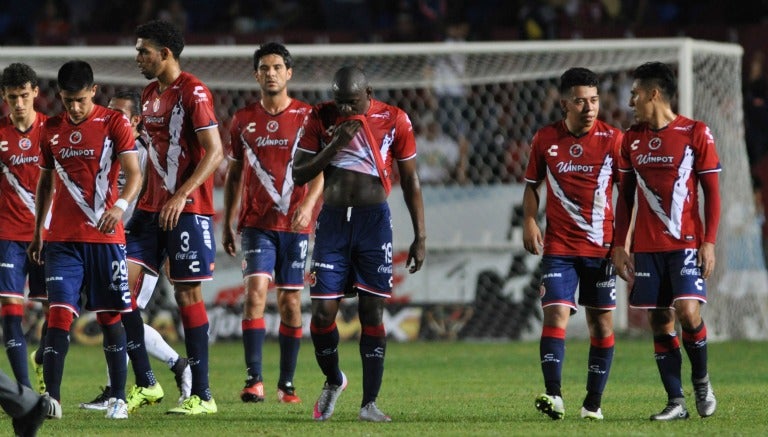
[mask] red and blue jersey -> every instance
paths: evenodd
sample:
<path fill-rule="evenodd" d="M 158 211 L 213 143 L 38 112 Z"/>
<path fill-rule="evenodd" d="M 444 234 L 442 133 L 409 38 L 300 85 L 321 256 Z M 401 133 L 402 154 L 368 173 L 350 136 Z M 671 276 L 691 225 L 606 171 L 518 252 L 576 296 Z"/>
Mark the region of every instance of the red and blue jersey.
<path fill-rule="evenodd" d="M 102 214 L 114 204 L 118 197 L 117 180 L 120 169 L 118 155 L 125 153 L 137 153 L 129 120 L 121 113 L 95 104 L 93 109 L 86 119 L 74 125 L 65 112 L 48 119 L 44 126 L 41 144 L 41 167 L 55 172 L 57 176 L 50 225 L 44 237 L 46 241 L 92 243 L 125 243 L 122 222 L 117 224 L 113 233 L 105 234 L 99 231 L 98 222 Z"/>
<path fill-rule="evenodd" d="M 664 252 L 699 247 L 703 240 L 704 228 L 699 212 L 699 198 L 698 194 L 699 176 L 706 173 L 721 172 L 721 167 L 714 140 L 709 128 L 703 123 L 679 115 L 663 129 L 652 130 L 647 123 L 636 124 L 626 132 L 621 149 L 619 168 L 620 172 L 634 172 L 637 180 L 637 209 L 634 233 L 644 237 L 634 239 L 633 252 Z"/>
<path fill-rule="evenodd" d="M 48 117 L 38 111 L 34 122 L 27 131 L 21 132 L 14 125 L 9 117 L 0 118 L 0 194 L 0 240 L 19 241 L 30 242 L 32 238 L 35 226 L 35 201 L 36 189 L 40 173 L 40 139 L 43 126 Z"/>
<path fill-rule="evenodd" d="M 303 132 L 303 127 L 312 108 L 309 104 L 293 99 L 288 107 L 278 114 L 270 114 L 258 103 L 253 104 L 239 110 L 234 114 L 230 130 L 231 136 L 231 160 L 243 161 L 242 199 L 237 228 L 252 227 L 266 230 L 291 232 L 291 219 L 296 209 L 305 197 L 308 190 L 307 186 L 296 186 L 293 181 L 292 170 L 293 157 Z M 311 229 L 307 228 L 301 233 L 309 233 Z"/>
<path fill-rule="evenodd" d="M 388 194 L 391 188 L 391 178 L 393 159 L 401 161 L 416 158 L 416 146 L 411 121 L 405 112 L 398 108 L 371 98 L 371 103 L 366 115 L 343 118 L 334 102 L 324 102 L 314 108 L 309 118 L 306 129 L 299 146 L 301 150 L 314 154 L 330 143 L 336 126 L 349 118 L 359 119 L 363 125 L 349 144 L 334 156 L 329 165 L 348 170 L 379 177 Z"/>
<path fill-rule="evenodd" d="M 166 89 L 161 92 L 157 81 L 150 83 L 144 90 L 142 96 L 142 117 L 145 128 L 151 140 L 148 155 L 149 162 L 145 195 L 140 199 L 137 208 L 152 212 L 158 212 L 195 170 L 205 155 L 205 151 L 199 143 L 197 137 L 197 132 L 205 129 L 217 129 L 218 123 L 215 116 L 212 96 L 208 88 L 196 77 L 183 71 L 178 78 Z M 189 196 L 183 212 L 205 215 L 213 215 L 215 211 L 213 204 L 213 174 Z"/>
<path fill-rule="evenodd" d="M 538 183 L 545 179 L 547 186 L 546 211 L 546 227 L 544 243 L 544 255 L 603 257 L 607 255 L 613 240 L 613 182 L 616 175 L 618 154 L 622 138 L 621 131 L 603 122 L 598 120 L 586 135 L 574 136 L 567 128 L 563 120 L 544 127 L 537 132 L 532 141 L 532 148 L 525 176 L 527 183 Z"/>

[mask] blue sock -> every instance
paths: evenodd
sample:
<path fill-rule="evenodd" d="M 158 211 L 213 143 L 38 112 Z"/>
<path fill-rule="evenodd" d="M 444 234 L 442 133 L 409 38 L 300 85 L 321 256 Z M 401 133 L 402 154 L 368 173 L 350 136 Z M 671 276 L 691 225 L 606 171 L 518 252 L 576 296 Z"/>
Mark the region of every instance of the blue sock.
<path fill-rule="evenodd" d="M 264 318 L 248 319 L 242 321 L 243 340 L 245 355 L 245 363 L 247 368 L 248 382 L 258 382 L 263 380 L 262 372 L 263 352 L 263 346 L 266 332 Z"/>
<path fill-rule="evenodd" d="M 339 365 L 338 353 L 339 335 L 335 321 L 331 326 L 323 328 L 318 328 L 311 324 L 310 329 L 312 339 L 315 351 L 316 360 L 327 380 L 330 384 L 339 385 L 343 382 Z"/>
<path fill-rule="evenodd" d="M 101 325 L 103 337 L 103 347 L 108 369 L 110 380 L 111 397 L 126 400 L 125 389 L 127 376 L 126 341 L 126 334 L 122 323 L 117 322 L 110 325 Z"/>
<path fill-rule="evenodd" d="M 49 327 L 47 331 L 46 340 L 46 346 L 43 357 L 43 373 L 47 391 L 53 399 L 61 400 L 61 392 L 60 392 L 65 360 L 69 346 L 69 331 L 58 328 L 53 328 Z"/>
<path fill-rule="evenodd" d="M 136 385 L 140 387 L 148 387 L 153 385 L 157 382 L 153 373 L 144 341 L 144 323 L 139 310 L 135 310 L 121 315 L 122 323 L 125 328 L 125 334 L 127 342 L 127 352 L 130 359 L 135 377 Z"/>
<path fill-rule="evenodd" d="M 693 380 L 698 380 L 704 378 L 708 374 L 707 365 L 707 331 L 703 320 L 698 327 L 691 331 L 683 330 L 682 335 L 683 345 L 690 360 Z"/>
<path fill-rule="evenodd" d="M 198 396 L 205 401 L 211 400 L 212 396 L 210 389 L 208 372 L 209 368 L 208 332 L 209 326 L 205 305 L 203 301 L 182 307 L 181 306 L 180 310 L 185 336 L 185 344 L 192 375 L 192 382 L 191 393 Z"/>
<path fill-rule="evenodd" d="M 601 404 L 601 398 L 608 379 L 614 353 L 614 335 L 604 338 L 591 338 L 591 344 L 589 352 L 587 382 L 586 386 L 587 394 L 583 406 L 592 411 L 597 411 Z"/>
<path fill-rule="evenodd" d="M 654 336 L 654 340 L 655 358 L 661 379 L 669 399 L 682 398 L 684 397 L 681 380 L 681 370 L 682 358 L 678 338 L 674 332 L 666 335 Z"/>
<path fill-rule="evenodd" d="M 22 305 L 13 304 L 3 305 L 2 312 L 3 318 L 2 323 L 4 342 L 7 356 L 15 378 L 21 384 L 31 388 L 29 377 L 27 359 L 27 346 L 21 324 L 22 320 L 22 316 L 15 313 L 23 313 L 23 309 Z M 19 307 L 17 308 L 6 308 L 8 307 Z"/>
<path fill-rule="evenodd" d="M 553 396 L 562 396 L 561 390 L 562 368 L 565 352 L 565 329 L 548 326 L 544 326 L 540 342 L 540 359 L 542 372 L 544 379 L 546 394 Z"/>
<path fill-rule="evenodd" d="M 277 384 L 293 383 L 301 341 L 302 327 L 290 327 L 282 323 L 280 325 L 278 338 L 280 349 L 280 376 Z"/>
<path fill-rule="evenodd" d="M 386 347 L 386 336 L 383 325 L 377 326 L 363 326 L 359 346 L 360 355 L 362 360 L 363 376 L 363 395 L 361 404 L 361 408 L 371 402 L 375 401 L 379 393 L 383 378 L 385 353 Z"/>

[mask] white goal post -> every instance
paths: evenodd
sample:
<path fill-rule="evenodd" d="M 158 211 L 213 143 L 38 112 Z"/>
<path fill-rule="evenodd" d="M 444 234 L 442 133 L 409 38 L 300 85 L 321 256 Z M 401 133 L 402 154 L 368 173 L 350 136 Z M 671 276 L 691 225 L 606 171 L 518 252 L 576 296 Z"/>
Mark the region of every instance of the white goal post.
<path fill-rule="evenodd" d="M 704 311 L 711 339 L 768 338 L 768 281 L 762 261 L 759 230 L 756 221 L 744 139 L 741 80 L 742 49 L 739 45 L 682 38 L 519 42 L 311 45 L 288 45 L 295 62 L 291 94 L 312 104 L 330 98 L 329 90 L 333 72 L 342 65 L 357 64 L 368 73 L 376 97 L 406 109 L 417 126 L 428 117 L 436 117 L 447 134 L 464 138 L 469 144 L 467 183 L 460 184 L 450 180 L 424 186 L 429 254 L 425 271 L 416 276 L 404 275 L 400 293 L 415 303 L 472 303 L 483 285 L 481 277 L 493 277 L 500 298 L 527 311 L 501 317 L 529 317 L 536 308 L 536 259 L 522 251 L 519 226 L 522 179 L 532 135 L 540 127 L 560 117 L 556 101 L 557 80 L 564 70 L 577 65 L 589 68 L 601 75 L 601 110 L 603 119 L 623 129 L 629 126 L 628 90 L 631 70 L 648 60 L 673 64 L 679 77 L 678 112 L 708 123 L 715 137 L 721 160 L 722 217 L 717 248 L 718 268 L 708 283 L 709 303 Z M 62 63 L 72 59 L 84 59 L 93 66 L 97 83 L 101 85 L 100 103 L 105 103 L 108 94 L 119 88 L 142 88 L 147 82 L 136 68 L 134 42 L 127 39 L 125 46 L 41 47 L 1 47 L 0 69 L 12 62 L 26 62 L 41 76 L 46 112 L 58 110 L 55 94 L 55 76 Z M 200 77 L 214 91 L 218 115 L 224 128 L 234 111 L 257 98 L 258 87 L 252 76 L 254 46 L 187 46 L 181 55 L 182 68 Z M 401 251 L 410 243 L 411 226 L 397 191 L 390 202 L 395 213 L 396 245 Z M 618 317 L 619 328 L 630 329 L 633 321 Z M 533 333 L 537 321 L 532 321 L 519 329 Z"/>

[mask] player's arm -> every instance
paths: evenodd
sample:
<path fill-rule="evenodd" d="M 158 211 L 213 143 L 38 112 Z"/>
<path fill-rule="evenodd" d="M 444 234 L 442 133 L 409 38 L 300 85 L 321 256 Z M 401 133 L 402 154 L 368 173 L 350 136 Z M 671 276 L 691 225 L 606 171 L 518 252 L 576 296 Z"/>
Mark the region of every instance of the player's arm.
<path fill-rule="evenodd" d="M 98 222 L 98 228 L 101 233 L 109 233 L 114 232 L 114 229 L 118 222 L 122 221 L 124 212 L 135 199 L 141 189 L 142 181 L 142 174 L 137 153 L 131 152 L 119 153 L 118 158 L 120 162 L 121 168 L 126 178 L 126 183 L 117 201 L 107 210 L 103 213 Z"/>
<path fill-rule="evenodd" d="M 702 278 L 707 279 L 711 275 L 714 270 L 716 262 L 715 251 L 715 245 L 719 223 L 721 203 L 719 189 L 719 176 L 717 172 L 699 174 L 699 178 L 704 198 L 704 202 L 705 236 L 698 252 L 698 261 L 702 274 Z"/>
<path fill-rule="evenodd" d="M 186 205 L 187 197 L 208 179 L 218 167 L 223 159 L 223 149 L 221 139 L 218 130 L 215 125 L 209 128 L 197 130 L 196 134 L 198 142 L 205 151 L 205 155 L 193 172 L 183 183 L 163 207 L 160 212 L 159 219 L 160 226 L 165 230 L 173 229 L 177 225 L 179 217 Z"/>
<path fill-rule="evenodd" d="M 409 272 L 414 273 L 422 268 L 426 253 L 425 245 L 426 235 L 422 194 L 418 177 L 416 159 L 412 158 L 413 159 L 399 160 L 397 162 L 400 175 L 400 183 L 405 201 L 412 223 L 414 234 L 414 239 L 409 249 L 409 253 L 406 262 L 406 268 L 410 267 Z"/>
<path fill-rule="evenodd" d="M 635 192 L 637 183 L 634 171 L 620 172 L 620 179 L 618 189 L 618 196 L 615 213 L 614 247 L 612 253 L 612 261 L 617 273 L 623 279 L 629 283 L 633 282 L 634 276 L 634 266 L 631 258 L 626 248 L 628 233 L 629 235 L 631 217 L 634 206 Z"/>
<path fill-rule="evenodd" d="M 308 183 L 308 191 L 303 201 L 297 207 L 291 220 L 291 228 L 293 232 L 300 232 L 308 227 L 311 221 L 315 206 L 320 197 L 321 197 L 324 186 L 324 177 L 322 173 L 320 173 Z"/>
<path fill-rule="evenodd" d="M 530 253 L 536 255 L 540 255 L 540 248 L 543 248 L 543 239 L 541 231 L 537 221 L 538 212 L 540 204 L 540 200 L 538 191 L 541 181 L 537 182 L 527 182 L 524 189 L 523 204 L 523 238 L 524 248 Z"/>
<path fill-rule="evenodd" d="M 41 168 L 35 196 L 35 227 L 32 241 L 29 245 L 27 251 L 29 258 L 34 262 L 41 265 L 43 262 L 41 255 L 43 245 L 42 232 L 47 214 L 51 207 L 53 192 L 54 177 L 52 169 Z"/>
<path fill-rule="evenodd" d="M 241 199 L 241 192 L 240 187 L 242 178 L 243 160 L 230 159 L 227 171 L 224 188 L 224 221 L 222 235 L 222 245 L 228 255 L 235 256 L 237 251 L 235 240 L 235 233 L 233 227 L 235 217 L 237 214 Z"/>
<path fill-rule="evenodd" d="M 334 130 L 334 134 L 329 144 L 314 155 L 297 148 L 294 160 L 293 174 L 294 182 L 298 185 L 304 185 L 321 173 L 339 151 L 348 144 L 362 126 L 362 122 L 354 119 L 347 120 L 337 125 Z M 314 136 L 319 142 L 319 136 L 308 134 Z"/>

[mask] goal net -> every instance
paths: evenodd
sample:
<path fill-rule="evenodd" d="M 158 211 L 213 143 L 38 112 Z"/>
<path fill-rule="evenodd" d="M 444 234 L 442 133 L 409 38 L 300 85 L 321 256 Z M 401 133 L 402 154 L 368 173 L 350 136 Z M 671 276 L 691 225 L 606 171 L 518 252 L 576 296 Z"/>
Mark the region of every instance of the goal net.
<path fill-rule="evenodd" d="M 333 73 L 339 66 L 354 64 L 366 70 L 377 98 L 407 110 L 417 131 L 428 231 L 428 257 L 423 272 L 409 276 L 403 267 L 412 235 L 410 221 L 398 190 L 391 197 L 395 229 L 395 283 L 387 330 L 396 338 L 536 338 L 540 331 L 538 258 L 524 252 L 521 241 L 522 187 L 530 140 L 537 129 L 560 118 L 557 89 L 559 75 L 570 66 L 586 66 L 601 75 L 601 119 L 625 129 L 632 122 L 628 106 L 631 70 L 645 61 L 662 61 L 675 66 L 680 80 L 679 113 L 707 122 L 714 134 L 721 159 L 722 220 L 717 248 L 718 268 L 708 283 L 709 304 L 704 309 L 711 339 L 768 337 L 768 284 L 762 259 L 744 142 L 741 84 L 741 47 L 734 45 L 677 38 L 672 39 L 346 45 L 289 45 L 296 64 L 289 88 L 293 96 L 313 104 L 331 98 L 329 90 Z M 4 48 L 0 53 L 0 68 L 12 62 L 28 62 L 44 80 L 37 108 L 52 115 L 62 109 L 55 95 L 55 74 L 62 63 L 75 57 L 92 63 L 99 86 L 98 103 L 104 104 L 117 89 L 141 88 L 147 83 L 136 67 L 132 42 L 120 47 Z M 213 90 L 224 143 L 228 140 L 227 126 L 234 111 L 258 99 L 258 87 L 252 76 L 253 46 L 188 46 L 182 54 L 182 67 L 200 77 Z M 236 303 L 226 294 L 243 286 L 238 263 L 223 255 L 218 257 L 216 279 L 206 292 L 210 306 Z M 626 310 L 626 292 L 619 280 L 620 307 L 616 314 L 617 329 L 627 331 L 645 329 L 644 317 Z M 231 334 L 225 327 L 240 325 L 231 321 L 220 323 L 220 338 Z M 231 313 L 221 310 L 222 321 Z M 217 178 L 222 184 L 223 167 Z M 569 334 L 580 330 L 570 326 Z"/>

